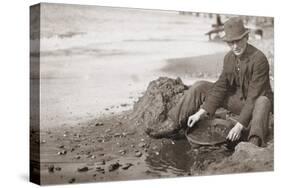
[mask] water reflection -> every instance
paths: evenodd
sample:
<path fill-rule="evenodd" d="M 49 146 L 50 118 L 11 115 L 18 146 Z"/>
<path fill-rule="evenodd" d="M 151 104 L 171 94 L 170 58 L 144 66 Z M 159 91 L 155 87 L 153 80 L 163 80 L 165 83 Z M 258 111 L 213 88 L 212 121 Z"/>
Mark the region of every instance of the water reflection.
<path fill-rule="evenodd" d="M 194 162 L 194 158 L 189 151 L 190 151 L 191 147 L 190 146 L 186 140 L 178 140 L 165 143 L 161 147 L 160 151 L 151 151 L 145 160 L 149 168 L 152 172 L 162 172 L 160 173 L 167 172 L 168 174 L 172 174 L 179 175 L 188 174 L 190 171 L 190 169 Z"/>

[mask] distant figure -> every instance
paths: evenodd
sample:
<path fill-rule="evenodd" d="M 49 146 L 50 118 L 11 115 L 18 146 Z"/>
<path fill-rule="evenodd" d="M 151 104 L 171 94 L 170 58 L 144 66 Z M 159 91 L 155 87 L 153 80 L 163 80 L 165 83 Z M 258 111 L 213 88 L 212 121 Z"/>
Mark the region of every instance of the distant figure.
<path fill-rule="evenodd" d="M 218 28 L 223 26 L 223 22 L 222 24 L 221 18 L 219 14 L 216 14 L 216 24 L 213 24 L 212 27 L 214 28 Z"/>
<path fill-rule="evenodd" d="M 216 14 L 216 24 L 212 24 L 212 27 L 215 28 L 206 33 L 206 36 L 207 34 L 209 36 L 209 40 L 217 39 L 221 39 L 220 38 L 219 34 L 224 31 L 223 26 L 223 22 L 222 24 L 221 18 L 219 14 Z M 215 34 L 215 37 L 212 37 L 212 34 Z"/>
<path fill-rule="evenodd" d="M 254 34 L 255 34 L 255 38 L 258 39 L 262 39 L 263 37 L 263 30 L 261 29 L 255 29 Z"/>
<path fill-rule="evenodd" d="M 227 135 L 227 139 L 232 142 L 244 141 L 248 141 L 258 146 L 263 146 L 268 130 L 270 112 L 272 112 L 273 98 L 273 93 L 270 85 L 269 72 L 269 64 L 267 58 L 260 50 L 248 43 L 248 38 L 249 30 L 245 28 L 242 19 L 235 17 L 228 20 L 224 25 L 225 35 L 223 38 L 231 50 L 225 55 L 223 69 L 219 79 L 214 83 L 206 81 L 201 81 L 196 83 L 188 90 L 184 94 L 179 103 L 168 112 L 168 117 L 166 121 L 159 125 L 159 129 L 155 130 L 148 129 L 146 133 L 153 137 L 159 138 L 174 134 L 181 129 L 196 126 L 197 122 L 205 117 L 212 117 L 218 108 L 222 107 L 237 115 L 238 117 L 232 128 Z M 161 126 L 168 127 L 168 129 L 161 129 Z M 158 130 L 163 130 L 162 132 Z"/>

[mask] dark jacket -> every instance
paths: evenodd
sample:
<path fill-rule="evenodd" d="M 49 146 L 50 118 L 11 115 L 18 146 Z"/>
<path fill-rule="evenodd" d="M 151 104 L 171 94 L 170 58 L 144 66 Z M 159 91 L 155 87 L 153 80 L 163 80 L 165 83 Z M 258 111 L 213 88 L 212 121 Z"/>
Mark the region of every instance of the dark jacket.
<path fill-rule="evenodd" d="M 263 53 L 252 45 L 248 44 L 246 50 L 239 59 L 232 51 L 229 52 L 225 55 L 224 60 L 223 70 L 219 78 L 214 85 L 208 94 L 202 108 L 206 110 L 210 115 L 214 114 L 217 108 L 221 107 L 229 91 L 238 91 L 241 95 L 240 99 L 245 100 L 245 104 L 239 116 L 238 122 L 240 122 L 243 126 L 247 127 L 251 119 L 255 101 L 259 96 L 265 96 L 269 98 L 273 103 L 273 95 L 272 90 L 270 85 L 269 70 L 269 64 L 267 59 Z M 238 61 L 240 61 L 240 69 L 239 74 L 235 73 L 236 67 Z M 234 83 L 237 79 L 241 83 Z"/>

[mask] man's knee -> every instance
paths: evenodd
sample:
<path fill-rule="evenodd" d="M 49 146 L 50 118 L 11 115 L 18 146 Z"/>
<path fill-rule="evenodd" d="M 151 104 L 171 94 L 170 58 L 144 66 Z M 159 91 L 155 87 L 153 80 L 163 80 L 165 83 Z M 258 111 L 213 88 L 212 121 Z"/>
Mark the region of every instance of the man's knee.
<path fill-rule="evenodd" d="M 255 103 L 255 107 L 259 107 L 266 108 L 266 107 L 270 108 L 271 104 L 271 103 L 270 99 L 265 96 L 261 96 L 257 98 Z"/>
<path fill-rule="evenodd" d="M 214 84 L 208 81 L 198 81 L 194 83 L 190 89 L 191 90 L 195 92 L 203 92 L 201 91 L 205 92 L 208 91 L 212 86 Z"/>

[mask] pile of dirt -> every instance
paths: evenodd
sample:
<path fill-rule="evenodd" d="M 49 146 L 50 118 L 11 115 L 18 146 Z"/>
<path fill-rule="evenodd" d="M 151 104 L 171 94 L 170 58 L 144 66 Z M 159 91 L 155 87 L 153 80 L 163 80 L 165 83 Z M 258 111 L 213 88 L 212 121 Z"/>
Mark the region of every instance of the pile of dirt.
<path fill-rule="evenodd" d="M 246 142 L 241 142 L 236 146 L 235 151 L 230 157 L 228 157 L 217 163 L 213 163 L 208 166 L 202 173 L 203 175 L 224 174 L 231 173 L 252 172 L 267 171 L 271 171 L 273 170 L 274 162 L 273 164 L 274 156 L 274 145 L 272 142 L 268 144 L 265 148 L 258 147 L 250 143 Z"/>
<path fill-rule="evenodd" d="M 158 124 L 166 120 L 168 112 L 180 99 L 183 95 L 184 91 L 188 89 L 188 86 L 184 85 L 180 78 L 174 79 L 169 78 L 165 77 L 161 77 L 151 82 L 150 83 L 146 91 L 142 97 L 138 101 L 134 106 L 131 114 L 129 118 L 134 122 L 136 122 L 137 126 L 141 125 L 145 128 L 154 128 Z"/>

